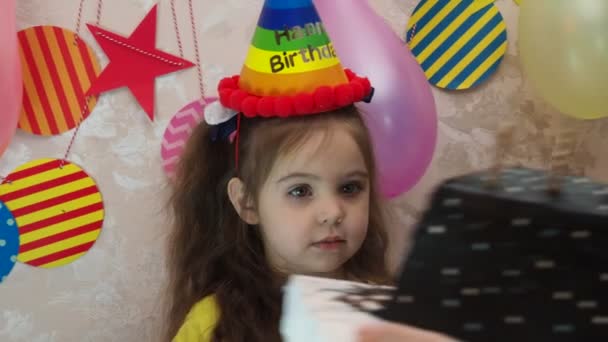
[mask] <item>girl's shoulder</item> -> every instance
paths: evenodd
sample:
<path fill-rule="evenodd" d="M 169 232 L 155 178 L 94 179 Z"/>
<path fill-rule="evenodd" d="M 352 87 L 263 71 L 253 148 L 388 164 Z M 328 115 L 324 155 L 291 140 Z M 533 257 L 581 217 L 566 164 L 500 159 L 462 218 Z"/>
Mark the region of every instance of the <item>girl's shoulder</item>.
<path fill-rule="evenodd" d="M 183 324 L 174 338 L 172 342 L 210 342 L 213 331 L 217 323 L 219 316 L 219 308 L 217 305 L 215 297 L 211 295 L 204 298 L 195 304 L 187 315 Z"/>

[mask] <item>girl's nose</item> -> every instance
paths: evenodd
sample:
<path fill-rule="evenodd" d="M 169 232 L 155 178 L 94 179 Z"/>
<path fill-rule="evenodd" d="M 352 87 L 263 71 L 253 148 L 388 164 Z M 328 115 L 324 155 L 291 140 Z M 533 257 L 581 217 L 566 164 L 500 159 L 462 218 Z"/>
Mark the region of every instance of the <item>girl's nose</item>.
<path fill-rule="evenodd" d="M 320 201 L 318 209 L 318 220 L 319 224 L 333 226 L 341 224 L 344 219 L 345 212 L 342 204 L 340 199 L 334 196 L 327 197 L 327 199 Z"/>

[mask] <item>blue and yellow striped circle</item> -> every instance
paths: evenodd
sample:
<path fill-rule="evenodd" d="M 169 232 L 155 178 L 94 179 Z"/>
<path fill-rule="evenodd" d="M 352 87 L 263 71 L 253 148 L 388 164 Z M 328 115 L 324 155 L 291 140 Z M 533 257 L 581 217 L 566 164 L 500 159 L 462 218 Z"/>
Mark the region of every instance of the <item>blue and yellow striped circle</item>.
<path fill-rule="evenodd" d="M 498 67 L 507 49 L 507 35 L 505 22 L 493 0 L 422 0 L 415 9 L 408 23 L 407 41 L 413 53 L 423 69 L 430 83 L 440 88 L 455 90 L 469 89 L 479 84 L 488 78 Z"/>

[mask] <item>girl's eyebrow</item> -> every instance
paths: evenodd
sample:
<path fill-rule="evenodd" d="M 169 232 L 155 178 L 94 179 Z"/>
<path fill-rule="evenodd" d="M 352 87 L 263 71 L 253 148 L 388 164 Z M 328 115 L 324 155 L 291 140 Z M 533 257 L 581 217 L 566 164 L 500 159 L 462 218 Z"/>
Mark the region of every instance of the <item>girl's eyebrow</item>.
<path fill-rule="evenodd" d="M 296 172 L 287 175 L 281 178 L 277 181 L 277 183 L 281 183 L 289 180 L 295 178 L 305 178 L 313 180 L 318 180 L 321 178 L 318 176 L 310 173 Z"/>
<path fill-rule="evenodd" d="M 364 178 L 369 178 L 369 174 L 365 171 L 361 170 L 354 170 L 356 171 L 352 171 L 346 174 L 345 173 L 345 178 L 357 177 Z"/>
<path fill-rule="evenodd" d="M 321 180 L 319 176 L 314 174 L 302 172 L 296 172 L 287 175 L 279 179 L 276 183 L 282 183 L 294 178 L 303 178 L 313 180 Z M 356 177 L 365 179 L 369 178 L 369 174 L 365 171 L 361 170 L 355 170 L 345 174 L 343 178 L 354 178 Z"/>

